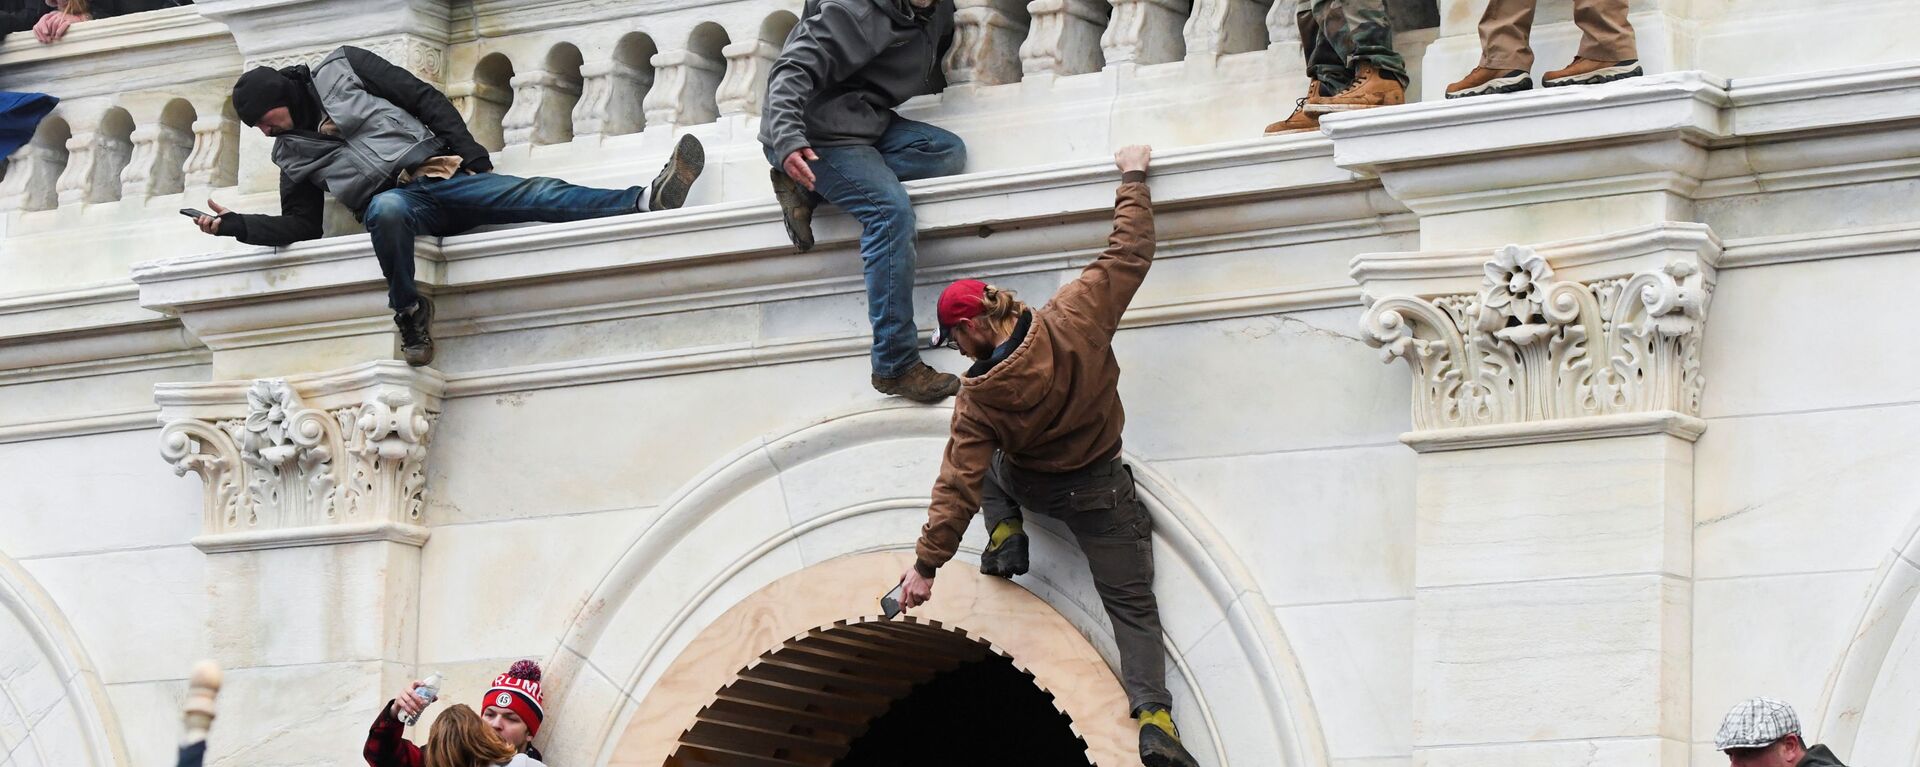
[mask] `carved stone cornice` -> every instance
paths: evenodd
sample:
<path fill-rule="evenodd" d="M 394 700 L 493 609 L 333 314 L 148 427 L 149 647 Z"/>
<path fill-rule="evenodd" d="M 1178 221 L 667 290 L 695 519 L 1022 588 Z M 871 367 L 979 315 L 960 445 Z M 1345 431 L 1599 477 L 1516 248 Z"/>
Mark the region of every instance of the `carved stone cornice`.
<path fill-rule="evenodd" d="M 155 387 L 163 423 L 161 453 L 179 475 L 197 473 L 205 485 L 203 533 L 194 543 L 208 552 L 301 546 L 363 540 L 391 540 L 420 545 L 427 539 L 421 518 L 424 507 L 425 463 L 445 384 L 437 373 L 383 361 L 325 374 L 204 384 L 165 384 Z"/>
<path fill-rule="evenodd" d="M 1427 432 L 1635 414 L 1670 413 L 1697 420 L 1704 381 L 1700 367 L 1701 337 L 1721 245 L 1708 229 L 1696 224 L 1668 224 L 1601 237 L 1530 247 L 1512 244 L 1492 251 L 1360 256 L 1352 269 L 1368 307 L 1361 321 L 1368 343 L 1382 349 L 1384 360 L 1405 359 L 1414 373 L 1412 413 L 1416 439 Z M 1461 269 L 1470 262 L 1478 268 L 1472 278 Z"/>

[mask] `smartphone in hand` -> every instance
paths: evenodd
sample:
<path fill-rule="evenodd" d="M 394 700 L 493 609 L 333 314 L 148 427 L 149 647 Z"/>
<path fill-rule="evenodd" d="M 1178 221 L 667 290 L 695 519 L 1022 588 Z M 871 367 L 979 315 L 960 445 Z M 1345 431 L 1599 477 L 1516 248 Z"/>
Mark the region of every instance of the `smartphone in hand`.
<path fill-rule="evenodd" d="M 881 597 L 880 602 L 885 618 L 891 619 L 897 616 L 902 611 L 900 600 L 904 584 L 903 580 Z"/>
<path fill-rule="evenodd" d="M 209 216 L 213 215 L 193 208 L 183 208 L 178 211 L 181 215 L 191 218 L 196 219 L 203 216 Z"/>

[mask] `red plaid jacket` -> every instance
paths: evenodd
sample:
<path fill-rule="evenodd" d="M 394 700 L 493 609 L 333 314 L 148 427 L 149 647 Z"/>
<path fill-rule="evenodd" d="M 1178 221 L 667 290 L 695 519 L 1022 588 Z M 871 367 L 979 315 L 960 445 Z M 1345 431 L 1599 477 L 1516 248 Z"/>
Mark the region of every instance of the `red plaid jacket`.
<path fill-rule="evenodd" d="M 382 710 L 370 729 L 363 751 L 363 756 L 370 767 L 423 767 L 424 761 L 420 748 L 404 738 L 404 725 L 394 716 L 390 702 Z"/>

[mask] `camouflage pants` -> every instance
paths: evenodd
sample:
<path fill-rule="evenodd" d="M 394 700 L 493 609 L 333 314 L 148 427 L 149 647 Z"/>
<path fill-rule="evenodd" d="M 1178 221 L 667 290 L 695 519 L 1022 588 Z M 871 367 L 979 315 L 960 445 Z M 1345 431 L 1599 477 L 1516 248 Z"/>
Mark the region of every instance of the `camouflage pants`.
<path fill-rule="evenodd" d="M 1354 68 L 1361 62 L 1372 63 L 1381 73 L 1405 84 L 1408 80 L 1406 65 L 1402 57 L 1393 49 L 1393 35 L 1384 0 L 1297 0 L 1296 13 L 1302 48 L 1309 76 L 1321 85 L 1323 95 L 1330 95 L 1346 88 L 1354 79 Z"/>

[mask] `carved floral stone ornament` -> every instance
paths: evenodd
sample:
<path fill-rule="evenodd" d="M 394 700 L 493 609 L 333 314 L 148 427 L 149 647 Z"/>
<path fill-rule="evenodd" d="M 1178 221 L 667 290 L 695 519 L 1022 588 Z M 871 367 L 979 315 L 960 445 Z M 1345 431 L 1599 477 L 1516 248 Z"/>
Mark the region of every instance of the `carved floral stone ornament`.
<path fill-rule="evenodd" d="M 424 506 L 426 457 L 437 413 L 429 412 L 406 387 L 379 386 L 360 393 L 364 400 L 323 408 L 311 406 L 294 385 L 283 379 L 260 379 L 246 385 L 243 410 L 219 417 L 174 418 L 162 429 L 161 452 L 177 474 L 197 473 L 205 485 L 203 533 L 214 535 L 354 524 L 418 523 Z"/>
<path fill-rule="evenodd" d="M 1698 416 L 1703 380 L 1700 369 L 1700 341 L 1710 290 L 1695 262 L 1682 259 L 1630 276 L 1582 282 L 1558 279 L 1548 261 L 1529 247 L 1511 245 L 1498 249 L 1486 263 L 1480 292 L 1436 297 L 1395 296 L 1371 300 L 1363 319 L 1367 342 L 1382 349 L 1384 360 L 1405 359 L 1414 371 L 1413 421 L 1419 431 L 1640 412 L 1669 411 Z"/>

